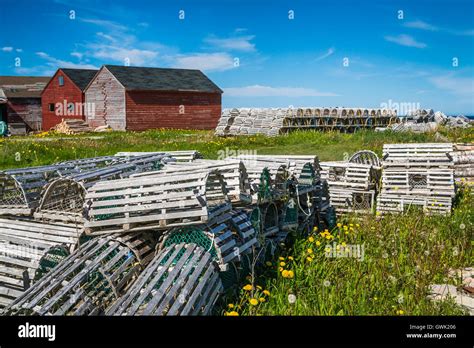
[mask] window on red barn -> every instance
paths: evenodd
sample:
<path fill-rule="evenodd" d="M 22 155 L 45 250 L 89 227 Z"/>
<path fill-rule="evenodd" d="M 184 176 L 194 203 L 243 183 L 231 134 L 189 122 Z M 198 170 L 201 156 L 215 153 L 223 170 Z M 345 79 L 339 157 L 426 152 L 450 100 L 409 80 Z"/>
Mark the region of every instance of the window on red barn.
<path fill-rule="evenodd" d="M 63 76 L 59 76 L 58 78 L 59 86 L 63 86 L 64 84 L 64 78 Z"/>
<path fill-rule="evenodd" d="M 55 104 L 54 103 L 50 103 L 49 106 L 49 110 L 50 112 L 54 112 L 55 110 Z"/>

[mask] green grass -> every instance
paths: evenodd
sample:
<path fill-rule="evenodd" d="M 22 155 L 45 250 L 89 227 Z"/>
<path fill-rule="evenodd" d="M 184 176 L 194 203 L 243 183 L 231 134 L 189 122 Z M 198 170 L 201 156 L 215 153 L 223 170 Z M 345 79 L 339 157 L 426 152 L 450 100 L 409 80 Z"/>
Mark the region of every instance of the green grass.
<path fill-rule="evenodd" d="M 226 151 L 250 151 L 260 154 L 317 154 L 321 160 L 341 160 L 355 152 L 362 149 L 369 149 L 381 154 L 383 143 L 418 142 L 449 141 L 464 142 L 474 141 L 474 133 L 467 128 L 457 130 L 441 130 L 439 134 L 430 133 L 423 134 L 363 131 L 352 134 L 312 132 L 296 132 L 286 135 L 270 138 L 263 136 L 244 136 L 223 138 L 214 136 L 212 131 L 172 130 L 151 130 L 144 132 L 125 132 L 93 133 L 76 136 L 54 135 L 22 137 L 15 137 L 0 139 L 0 169 L 13 168 L 49 164 L 59 161 L 81 158 L 115 154 L 120 151 L 198 150 L 207 158 L 217 158 Z"/>
<path fill-rule="evenodd" d="M 340 226 L 322 236 L 323 231 L 316 231 L 308 238 L 299 238 L 283 247 L 282 252 L 269 264 L 255 270 L 247 280 L 254 290 L 242 290 L 237 294 L 230 294 L 224 299 L 221 312 L 225 314 L 234 311 L 241 315 L 461 315 L 466 313 L 451 300 L 435 303 L 427 299 L 429 285 L 447 283 L 459 285 L 461 280 L 448 277 L 448 270 L 473 265 L 472 246 L 471 242 L 474 223 L 473 196 L 466 192 L 462 193 L 452 215 L 447 217 L 439 216 L 427 216 L 416 210 L 402 216 L 388 216 L 381 219 L 376 216 L 369 216 L 360 221 L 349 218 L 341 222 Z M 325 248 L 334 243 L 342 248 L 341 244 L 365 246 L 363 261 L 356 257 L 334 258 L 326 256 Z M 250 304 L 250 299 L 265 299 L 256 305 Z M 296 296 L 296 302 L 292 304 L 288 301 L 290 294 Z M 270 296 L 263 294 L 263 290 L 270 291 Z"/>

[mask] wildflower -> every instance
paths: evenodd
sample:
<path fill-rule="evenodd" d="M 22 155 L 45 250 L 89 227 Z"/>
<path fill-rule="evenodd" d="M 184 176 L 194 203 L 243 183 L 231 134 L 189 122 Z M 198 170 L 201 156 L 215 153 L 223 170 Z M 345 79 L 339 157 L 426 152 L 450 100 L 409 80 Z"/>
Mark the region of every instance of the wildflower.
<path fill-rule="evenodd" d="M 307 251 L 308 254 L 312 254 L 313 252 L 313 251 L 310 247 Z"/>
<path fill-rule="evenodd" d="M 314 238 L 312 236 L 308 238 L 308 240 L 310 243 L 314 242 Z"/>
<path fill-rule="evenodd" d="M 321 242 L 320 241 L 316 241 L 315 245 L 316 243 L 316 246 L 320 246 L 321 244 Z"/>
<path fill-rule="evenodd" d="M 459 227 L 462 231 L 463 230 L 465 229 L 465 224 L 461 223 Z"/>
<path fill-rule="evenodd" d="M 239 316 L 239 315 L 236 311 L 232 311 L 230 312 L 226 312 L 225 315 L 228 316 Z"/>
<path fill-rule="evenodd" d="M 326 280 L 323 282 L 323 284 L 325 287 L 329 287 L 331 285 L 330 281 Z"/>
<path fill-rule="evenodd" d="M 291 261 L 292 261 L 295 259 L 291 256 L 290 256 L 287 258 Z"/>
<path fill-rule="evenodd" d="M 318 227 L 316 225 L 313 229 L 313 231 L 317 231 L 318 229 Z"/>
<path fill-rule="evenodd" d="M 259 305 L 257 304 L 259 303 L 257 299 L 253 298 L 251 298 L 250 300 L 249 298 L 249 303 L 253 306 Z"/>
<path fill-rule="evenodd" d="M 344 247 L 346 247 L 346 243 L 344 242 L 343 241 L 341 245 Z"/>
<path fill-rule="evenodd" d="M 294 272 L 291 270 L 289 270 L 288 273 L 288 278 L 292 279 L 294 276 Z"/>
<path fill-rule="evenodd" d="M 377 301 L 379 299 L 376 297 L 374 297 L 374 300 Z"/>
<path fill-rule="evenodd" d="M 326 253 L 328 253 L 332 250 L 331 249 L 330 247 L 326 247 L 325 250 Z"/>
<path fill-rule="evenodd" d="M 313 260 L 313 258 L 312 258 L 309 256 L 306 258 L 308 262 L 312 262 Z"/>
<path fill-rule="evenodd" d="M 348 225 L 351 227 L 355 226 L 351 223 Z"/>
<path fill-rule="evenodd" d="M 289 277 L 288 276 L 288 272 L 290 271 L 287 270 L 283 270 L 282 272 L 282 276 L 285 278 Z"/>
<path fill-rule="evenodd" d="M 253 286 L 250 284 L 248 284 L 244 286 L 243 289 L 243 290 L 248 291 L 249 291 L 253 290 Z"/>
<path fill-rule="evenodd" d="M 263 293 L 264 294 L 267 296 L 270 296 L 270 292 L 268 290 L 264 290 Z"/>
<path fill-rule="evenodd" d="M 356 224 L 356 227 L 360 227 L 360 224 Z"/>
<path fill-rule="evenodd" d="M 261 297 L 259 298 L 259 302 L 265 302 L 265 298 Z"/>
<path fill-rule="evenodd" d="M 288 300 L 290 304 L 294 304 L 296 301 L 296 296 L 293 294 L 289 294 L 288 296 Z"/>
<path fill-rule="evenodd" d="M 284 262 L 280 262 L 280 266 L 283 267 L 287 264 Z"/>
<path fill-rule="evenodd" d="M 282 272 L 284 270 L 283 267 L 279 267 L 279 271 Z"/>
<path fill-rule="evenodd" d="M 404 313 L 404 311 L 402 310 L 398 310 L 397 309 L 396 314 L 401 315 L 405 314 Z"/>
<path fill-rule="evenodd" d="M 344 225 L 343 229 L 346 231 L 348 230 L 348 226 Z"/>
<path fill-rule="evenodd" d="M 283 261 L 285 259 L 282 257 L 278 257 L 280 258 L 278 259 Z"/>
<path fill-rule="evenodd" d="M 234 304 L 230 303 L 229 305 L 228 303 L 228 308 L 232 309 L 233 307 L 234 309 Z"/>

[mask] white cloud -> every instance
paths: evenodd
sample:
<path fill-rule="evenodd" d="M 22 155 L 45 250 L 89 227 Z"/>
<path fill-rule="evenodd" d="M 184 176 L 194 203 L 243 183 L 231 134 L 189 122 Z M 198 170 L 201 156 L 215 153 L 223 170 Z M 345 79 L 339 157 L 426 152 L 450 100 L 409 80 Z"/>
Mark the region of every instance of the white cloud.
<path fill-rule="evenodd" d="M 126 31 L 127 27 L 125 26 L 112 21 L 107 20 L 80 18 L 81 22 L 92 24 L 105 28 L 109 30 L 120 31 Z"/>
<path fill-rule="evenodd" d="M 22 51 L 23 53 L 23 49 L 19 48 L 17 48 L 16 51 L 17 52 L 21 53 Z"/>
<path fill-rule="evenodd" d="M 425 43 L 417 41 L 411 36 L 405 34 L 401 34 L 397 36 L 385 36 L 385 40 L 391 42 L 393 42 L 399 45 L 410 47 L 423 48 L 428 47 Z"/>
<path fill-rule="evenodd" d="M 44 52 L 36 52 L 36 55 L 45 60 L 46 61 L 46 65 L 50 67 L 55 69 L 60 68 L 66 68 L 87 69 L 97 69 L 96 65 L 81 63 L 76 63 L 59 59 L 55 58 Z"/>
<path fill-rule="evenodd" d="M 403 24 L 405 27 L 418 29 L 430 31 L 435 31 L 439 30 L 439 28 L 428 23 L 420 20 L 417 20 L 413 21 L 407 22 Z"/>
<path fill-rule="evenodd" d="M 452 74 L 446 74 L 429 78 L 429 81 L 433 84 L 438 88 L 449 92 L 462 97 L 466 97 L 474 95 L 474 79 L 467 77 L 457 77 Z"/>
<path fill-rule="evenodd" d="M 116 42 L 116 39 L 114 38 L 110 35 L 105 34 L 102 32 L 97 32 L 96 35 L 102 38 L 106 38 L 105 39 L 110 41 L 112 42 Z"/>
<path fill-rule="evenodd" d="M 256 37 L 253 35 L 249 35 L 247 36 L 234 37 L 226 38 L 219 38 L 212 36 L 205 39 L 204 42 L 214 47 L 221 49 L 227 50 L 244 51 L 248 52 L 255 51 L 255 44 L 249 42 Z"/>
<path fill-rule="evenodd" d="M 334 93 L 328 92 L 321 92 L 311 88 L 287 87 L 276 87 L 257 85 L 251 85 L 253 86 L 238 87 L 234 87 L 224 88 L 225 96 L 244 97 L 326 97 L 337 96 L 339 95 Z"/>
<path fill-rule="evenodd" d="M 157 51 L 147 50 L 137 48 L 129 47 L 123 47 L 111 45 L 99 44 L 92 44 L 88 46 L 90 50 L 90 55 L 96 58 L 108 61 L 120 62 L 119 63 L 124 65 L 125 59 L 128 59 L 131 65 L 138 66 L 151 66 L 156 64 L 156 60 L 159 54 Z"/>
<path fill-rule="evenodd" d="M 71 52 L 70 55 L 79 59 L 80 61 L 83 57 L 83 53 L 75 51 L 73 52 Z"/>
<path fill-rule="evenodd" d="M 13 47 L 8 46 L 6 47 L 2 47 L 2 51 L 6 52 L 10 52 L 13 51 Z"/>
<path fill-rule="evenodd" d="M 218 53 L 198 53 L 187 55 L 178 55 L 173 57 L 174 63 L 172 63 L 174 67 L 178 68 L 193 69 L 197 69 L 205 71 L 221 71 L 228 70 L 234 68 L 234 63 L 233 59 L 229 54 L 220 52 Z"/>
<path fill-rule="evenodd" d="M 319 61 L 323 60 L 334 54 L 335 50 L 335 49 L 336 48 L 332 47 L 328 49 L 327 52 L 320 56 L 315 59 L 316 62 Z"/>

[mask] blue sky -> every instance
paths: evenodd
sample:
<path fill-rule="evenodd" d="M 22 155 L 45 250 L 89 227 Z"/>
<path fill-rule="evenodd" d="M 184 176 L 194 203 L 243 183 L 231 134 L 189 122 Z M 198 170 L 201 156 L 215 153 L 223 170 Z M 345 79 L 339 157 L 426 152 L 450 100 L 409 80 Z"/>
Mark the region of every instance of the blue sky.
<path fill-rule="evenodd" d="M 97 68 L 104 64 L 147 66 L 192 68 L 201 69 L 224 90 L 223 107 L 351 106 L 356 107 L 376 107 L 398 103 L 409 103 L 451 114 L 474 114 L 474 0 L 429 0 L 408 1 L 390 0 L 369 1 L 357 0 L 321 1 L 299 0 L 245 0 L 93 1 L 71 0 L 1 0 L 0 75 L 51 75 L 58 67 Z M 184 19 L 180 19 L 180 10 L 184 10 Z"/>

